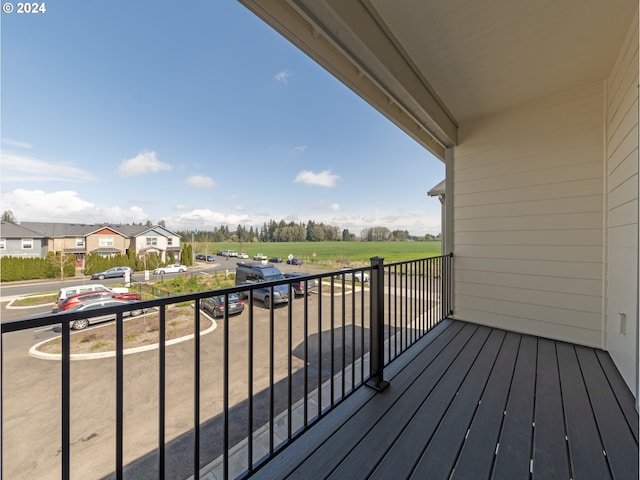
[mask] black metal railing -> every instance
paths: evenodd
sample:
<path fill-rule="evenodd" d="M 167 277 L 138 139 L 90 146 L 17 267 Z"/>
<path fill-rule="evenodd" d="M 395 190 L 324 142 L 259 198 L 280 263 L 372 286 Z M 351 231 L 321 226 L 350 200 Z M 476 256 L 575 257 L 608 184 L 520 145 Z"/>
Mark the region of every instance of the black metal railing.
<path fill-rule="evenodd" d="M 94 381 L 93 394 L 101 396 L 100 403 L 112 405 L 116 415 L 111 432 L 97 432 L 93 438 L 115 438 L 113 466 L 100 476 L 144 478 L 135 472 L 144 472 L 157 478 L 197 478 L 201 470 L 214 470 L 218 478 L 247 477 L 364 384 L 381 391 L 386 385 L 383 368 L 451 313 L 452 255 L 385 264 L 382 258 L 373 258 L 369 266 L 290 279 L 142 301 L 135 304 L 158 318 L 157 353 L 144 352 L 137 361 L 125 361 L 129 306 L 123 305 L 95 311 L 95 315 L 114 314 L 115 318 L 115 388 L 103 385 L 105 364 L 72 372 L 71 324 L 75 320 L 88 317 L 82 312 L 47 315 L 2 323 L 2 340 L 5 345 L 13 334 L 48 327 L 61 329 L 61 378 L 59 394 L 45 400 L 61 412 L 60 436 L 49 441 L 59 444 L 59 477 L 67 479 L 84 460 L 74 455 L 72 404 L 89 404 L 96 399 L 84 398 L 76 385 Z M 227 308 L 213 333 L 202 337 L 199 333 L 207 319 L 201 308 L 193 308 L 193 337 L 178 346 L 167 346 L 168 317 L 174 305 L 201 305 L 201 300 L 214 294 L 224 296 L 226 306 L 230 295 L 236 293 L 247 294 L 244 312 L 231 318 Z M 156 401 L 146 400 L 158 416 L 127 412 L 126 407 L 136 408 L 129 395 L 133 388 L 157 389 Z M 4 421 L 7 408 L 3 408 L 3 467 L 8 478 L 13 471 L 10 465 L 21 460 L 9 454 L 13 427 Z M 265 308 L 258 299 L 257 290 L 267 288 L 271 299 L 280 285 L 288 285 L 289 302 Z M 127 429 L 158 431 L 156 446 L 127 445 Z M 157 381 L 141 376 L 131 382 L 129 369 L 138 362 L 153 362 L 141 370 L 152 372 L 157 367 Z M 15 391 L 6 376 L 2 388 L 3 406 L 10 395 L 29 395 L 29 391 Z M 190 403 L 191 419 L 176 418 L 175 402 Z M 183 398 L 182 381 L 192 393 L 192 401 Z M 295 298 L 298 279 L 305 284 L 300 298 Z M 28 422 L 28 412 L 10 412 Z M 105 443 L 96 443 L 95 450 L 104 453 Z M 180 394 L 175 397 L 172 389 L 177 383 Z"/>

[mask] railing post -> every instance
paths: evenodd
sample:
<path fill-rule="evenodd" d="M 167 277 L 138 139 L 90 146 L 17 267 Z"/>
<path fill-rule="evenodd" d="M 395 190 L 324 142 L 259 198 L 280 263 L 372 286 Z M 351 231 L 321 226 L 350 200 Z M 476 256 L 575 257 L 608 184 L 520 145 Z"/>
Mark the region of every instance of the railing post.
<path fill-rule="evenodd" d="M 389 386 L 389 382 L 384 380 L 383 376 L 384 360 L 384 266 L 382 257 L 371 257 L 370 296 L 370 377 L 366 384 L 368 386 L 379 392 L 381 392 Z"/>

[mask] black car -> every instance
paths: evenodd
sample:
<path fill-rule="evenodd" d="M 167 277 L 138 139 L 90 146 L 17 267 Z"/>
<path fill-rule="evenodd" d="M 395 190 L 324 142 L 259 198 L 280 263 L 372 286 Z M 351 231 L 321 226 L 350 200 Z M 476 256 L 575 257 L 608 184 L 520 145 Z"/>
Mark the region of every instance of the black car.
<path fill-rule="evenodd" d="M 224 316 L 225 306 L 225 295 L 218 295 L 211 297 L 205 298 L 201 300 L 201 308 L 211 313 L 214 318 Z M 228 303 L 227 310 L 229 315 L 241 313 L 244 309 L 244 303 L 236 292 L 228 295 Z"/>
<path fill-rule="evenodd" d="M 303 263 L 302 259 L 298 258 L 291 258 L 286 261 L 287 264 L 294 265 L 302 265 Z"/>
<path fill-rule="evenodd" d="M 273 257 L 268 260 L 271 263 L 282 263 L 283 261 L 284 260 L 280 257 Z"/>
<path fill-rule="evenodd" d="M 206 254 L 198 253 L 195 255 L 195 259 L 198 260 L 206 261 L 207 260 L 207 256 Z"/>

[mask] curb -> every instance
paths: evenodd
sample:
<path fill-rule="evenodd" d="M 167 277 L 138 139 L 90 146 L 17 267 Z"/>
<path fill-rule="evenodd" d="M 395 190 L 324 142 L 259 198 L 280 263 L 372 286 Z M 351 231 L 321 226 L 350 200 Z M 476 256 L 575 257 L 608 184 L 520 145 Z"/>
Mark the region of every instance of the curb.
<path fill-rule="evenodd" d="M 62 336 L 57 336 L 38 343 L 32 346 L 29 350 L 29 355 L 35 358 L 47 360 L 61 361 L 63 355 L 46 353 L 37 351 L 39 346 Z M 115 351 L 108 352 L 75 354 L 70 354 L 70 360 L 74 361 L 83 360 L 91 360 L 114 357 L 117 355 Z M 128 355 L 153 350 L 159 348 L 159 343 L 155 343 L 150 345 L 126 349 L 123 351 L 123 355 Z M 193 339 L 195 334 L 184 336 L 164 342 L 166 346 L 172 345 Z M 200 332 L 200 337 L 212 332 L 217 328 L 217 324 L 215 320 L 211 318 L 212 324 L 208 329 Z"/>

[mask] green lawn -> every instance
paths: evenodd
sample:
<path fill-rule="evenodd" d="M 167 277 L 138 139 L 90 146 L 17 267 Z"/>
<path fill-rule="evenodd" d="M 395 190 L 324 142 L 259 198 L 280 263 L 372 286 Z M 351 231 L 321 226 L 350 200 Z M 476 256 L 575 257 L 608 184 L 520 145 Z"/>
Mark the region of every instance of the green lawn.
<path fill-rule="evenodd" d="M 302 259 L 306 264 L 313 261 L 323 264 L 330 264 L 336 262 L 368 262 L 371 257 L 378 256 L 383 257 L 386 262 L 402 261 L 440 255 L 441 249 L 440 242 L 433 242 L 285 242 L 263 243 L 243 243 L 235 242 L 213 243 L 195 242 L 195 253 L 203 253 L 214 254 L 218 251 L 229 249 L 246 253 L 251 257 L 259 252 L 270 257 L 282 257 L 285 262 L 289 254 Z"/>

